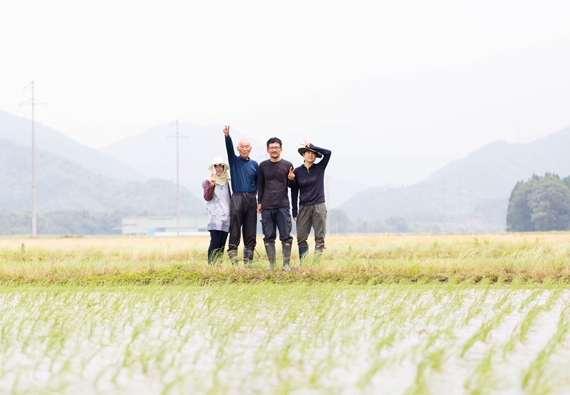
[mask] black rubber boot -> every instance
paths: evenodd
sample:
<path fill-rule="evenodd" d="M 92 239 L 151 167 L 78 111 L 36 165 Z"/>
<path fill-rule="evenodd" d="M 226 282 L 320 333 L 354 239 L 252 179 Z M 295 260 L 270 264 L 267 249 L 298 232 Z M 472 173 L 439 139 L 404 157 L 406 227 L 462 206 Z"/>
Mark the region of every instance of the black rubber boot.
<path fill-rule="evenodd" d="M 253 259 L 253 251 L 246 250 L 245 249 L 243 253 L 244 255 L 244 265 L 246 265 L 250 264 Z"/>
<path fill-rule="evenodd" d="M 268 243 L 270 242 L 266 243 L 265 244 L 265 248 L 269 262 L 269 267 L 265 270 L 274 270 L 276 254 L 275 244 L 274 242 Z"/>
<path fill-rule="evenodd" d="M 237 265 L 238 263 L 237 254 L 238 254 L 237 250 L 228 250 L 228 254 L 232 265 Z"/>
<path fill-rule="evenodd" d="M 286 271 L 290 271 L 291 269 L 290 265 L 291 247 L 291 243 L 282 243 L 283 264 L 283 270 Z"/>

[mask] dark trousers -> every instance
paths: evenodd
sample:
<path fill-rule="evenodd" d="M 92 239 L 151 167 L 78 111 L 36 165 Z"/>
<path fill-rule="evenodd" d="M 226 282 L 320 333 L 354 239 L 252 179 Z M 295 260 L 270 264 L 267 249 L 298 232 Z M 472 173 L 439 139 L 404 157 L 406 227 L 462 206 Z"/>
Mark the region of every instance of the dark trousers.
<path fill-rule="evenodd" d="M 255 193 L 234 193 L 231 198 L 230 211 L 230 227 L 228 251 L 237 251 L 240 241 L 242 229 L 243 229 L 244 251 L 253 254 L 256 244 L 257 209 L 257 202 Z"/>
<path fill-rule="evenodd" d="M 228 232 L 216 230 L 210 230 L 210 242 L 208 250 L 208 263 L 212 263 L 220 259 L 223 254 L 223 250 L 225 246 L 228 234 Z"/>
<path fill-rule="evenodd" d="M 279 229 L 279 236 L 282 243 L 291 243 L 293 239 L 291 235 L 292 226 L 290 208 L 277 208 L 275 209 L 263 209 L 261 215 L 262 228 L 264 236 L 264 242 L 268 242 L 271 243 L 275 241 L 276 237 L 276 230 Z"/>

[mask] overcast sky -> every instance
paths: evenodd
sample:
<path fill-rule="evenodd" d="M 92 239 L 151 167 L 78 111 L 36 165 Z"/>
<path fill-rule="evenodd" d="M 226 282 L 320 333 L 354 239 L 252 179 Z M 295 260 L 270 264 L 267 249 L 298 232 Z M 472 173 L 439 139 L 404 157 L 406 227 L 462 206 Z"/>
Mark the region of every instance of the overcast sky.
<path fill-rule="evenodd" d="M 432 156 L 436 163 L 463 156 L 496 139 L 525 142 L 570 126 L 570 1 L 479 0 L 475 1 L 306 1 L 108 1 L 17 0 L 0 4 L 0 109 L 19 116 L 30 117 L 31 107 L 19 105 L 29 99 L 32 91 L 23 89 L 34 80 L 36 99 L 48 105 L 36 108 L 36 120 L 92 147 L 100 147 L 154 126 L 179 121 L 204 125 L 216 123 L 228 124 L 263 141 L 271 135 L 284 136 L 333 124 L 344 124 L 376 139 L 379 153 Z M 346 144 L 370 150 L 370 143 L 348 136 Z"/>

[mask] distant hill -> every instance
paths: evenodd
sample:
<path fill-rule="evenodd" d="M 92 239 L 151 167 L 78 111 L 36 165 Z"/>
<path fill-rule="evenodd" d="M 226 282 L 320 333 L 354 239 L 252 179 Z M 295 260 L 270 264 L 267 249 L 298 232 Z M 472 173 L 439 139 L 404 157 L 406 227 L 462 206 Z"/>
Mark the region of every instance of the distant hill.
<path fill-rule="evenodd" d="M 441 168 L 423 182 L 437 184 L 445 182 L 458 187 L 478 191 L 481 196 L 490 198 L 509 196 L 515 183 L 520 180 L 527 180 L 533 173 L 542 175 L 546 172 L 552 172 L 564 176 L 570 174 L 570 127 L 526 144 L 517 143 L 513 145 L 503 141 L 493 142 L 472 153 L 462 160 L 454 161 Z"/>
<path fill-rule="evenodd" d="M 358 193 L 340 207 L 351 218 L 382 220 L 392 216 L 400 216 L 409 221 L 433 223 L 447 230 L 468 229 L 476 230 L 486 227 L 491 230 L 504 230 L 506 211 L 509 196 L 517 181 L 526 180 L 534 174 L 555 173 L 563 177 L 570 174 L 570 127 L 560 131 L 526 144 L 512 144 L 502 141 L 493 142 L 470 154 L 466 158 L 450 162 L 421 182 L 411 186 L 396 188 L 388 188 L 374 187 Z"/>
<path fill-rule="evenodd" d="M 289 160 L 296 166 L 302 164 L 303 159 L 297 151 L 303 138 L 309 139 L 313 144 L 333 150 L 333 157 L 327 170 L 326 188 L 329 207 L 336 207 L 351 197 L 355 191 L 366 189 L 375 179 L 368 176 L 367 169 L 373 172 L 378 172 L 378 159 L 368 155 L 362 155 L 361 148 L 356 148 L 349 143 L 364 140 L 362 135 L 344 125 L 333 125 L 312 130 L 304 134 L 292 133 L 287 137 L 279 136 L 283 141 L 283 158 Z M 173 137 L 176 131 L 174 125 L 160 125 L 101 148 L 101 150 L 113 156 L 148 176 L 176 180 L 176 139 Z M 222 131 L 223 125 L 200 126 L 181 122 L 178 127 L 180 135 L 187 136 L 180 139 L 180 182 L 196 194 L 200 193 L 201 182 L 207 175 L 207 166 L 212 157 L 219 156 L 226 158 L 226 154 Z M 268 158 L 264 140 L 260 142 L 237 129 L 232 129 L 231 135 L 235 146 L 241 138 L 248 138 L 252 143 L 253 148 L 251 157 L 259 162 Z M 269 130 L 267 138 L 273 136 Z"/>
<path fill-rule="evenodd" d="M 35 136 L 36 148 L 68 159 L 97 174 L 117 179 L 123 180 L 144 181 L 148 177 L 135 170 L 112 156 L 79 143 L 55 130 L 37 123 L 35 124 Z M 27 147 L 31 147 L 31 120 L 19 117 L 0 111 L 0 139 L 12 141 L 21 146 Z"/>
<path fill-rule="evenodd" d="M 316 145 L 331 149 L 333 154 L 327 170 L 327 178 L 325 182 L 327 189 L 327 200 L 329 208 L 337 208 L 349 200 L 356 193 L 374 187 L 381 189 L 389 188 L 382 180 L 390 179 L 401 180 L 396 185 L 410 184 L 410 179 L 418 180 L 431 174 L 436 162 L 446 163 L 446 159 L 439 157 L 435 158 L 428 152 L 422 155 L 414 154 L 397 146 L 393 146 L 385 136 L 395 131 L 379 130 L 369 130 L 363 131 L 344 124 L 330 124 L 300 132 L 293 132 L 287 142 L 293 145 L 285 149 L 296 151 L 292 156 L 294 164 L 302 164 L 302 158 L 295 153 L 301 142 L 305 139 Z M 429 162 L 429 166 L 422 165 L 423 162 Z"/>
<path fill-rule="evenodd" d="M 161 125 L 146 130 L 140 133 L 120 140 L 114 143 L 101 148 L 102 151 L 129 165 L 149 177 L 157 177 L 169 180 L 176 180 L 176 129 L 175 125 Z M 197 195 L 201 194 L 201 182 L 208 177 L 207 169 L 213 157 L 220 156 L 227 159 L 223 133 L 223 125 L 200 126 L 182 122 L 178 124 L 179 140 L 179 172 L 180 182 Z M 253 146 L 251 157 L 257 161 L 261 161 L 267 158 L 265 146 L 249 136 L 237 130 L 231 129 L 231 135 L 235 147 L 241 138 L 248 138 Z"/>
<path fill-rule="evenodd" d="M 173 182 L 159 179 L 151 179 L 145 182 L 123 181 L 97 174 L 68 159 L 38 149 L 36 155 L 37 212 L 44 212 L 60 210 L 85 210 L 103 212 L 119 210 L 128 213 L 156 215 L 174 215 L 176 211 L 176 187 Z M 29 147 L 22 147 L 9 140 L 0 140 L 0 210 L 31 210 L 31 156 Z M 182 186 L 181 191 L 181 213 L 185 215 L 205 214 L 205 204 Z"/>

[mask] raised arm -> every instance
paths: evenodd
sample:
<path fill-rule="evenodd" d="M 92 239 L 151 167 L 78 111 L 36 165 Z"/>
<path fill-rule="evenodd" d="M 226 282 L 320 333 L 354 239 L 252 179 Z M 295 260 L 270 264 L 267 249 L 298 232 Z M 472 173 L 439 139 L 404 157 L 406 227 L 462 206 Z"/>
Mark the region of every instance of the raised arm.
<path fill-rule="evenodd" d="M 317 152 L 318 152 L 323 155 L 323 157 L 320 161 L 319 164 L 325 168 L 327 167 L 329 161 L 332 154 L 332 151 L 329 150 L 321 147 L 316 146 L 309 142 L 305 140 L 304 139 L 304 143 L 301 144 L 304 145 L 308 148 L 310 148 Z"/>
<path fill-rule="evenodd" d="M 233 144 L 232 140 L 230 136 L 230 126 L 226 125 L 223 130 L 223 133 L 225 137 L 225 142 L 228 160 L 228 164 L 230 165 L 230 169 L 234 166 L 235 162 L 235 158 L 236 156 L 234 151 Z"/>

